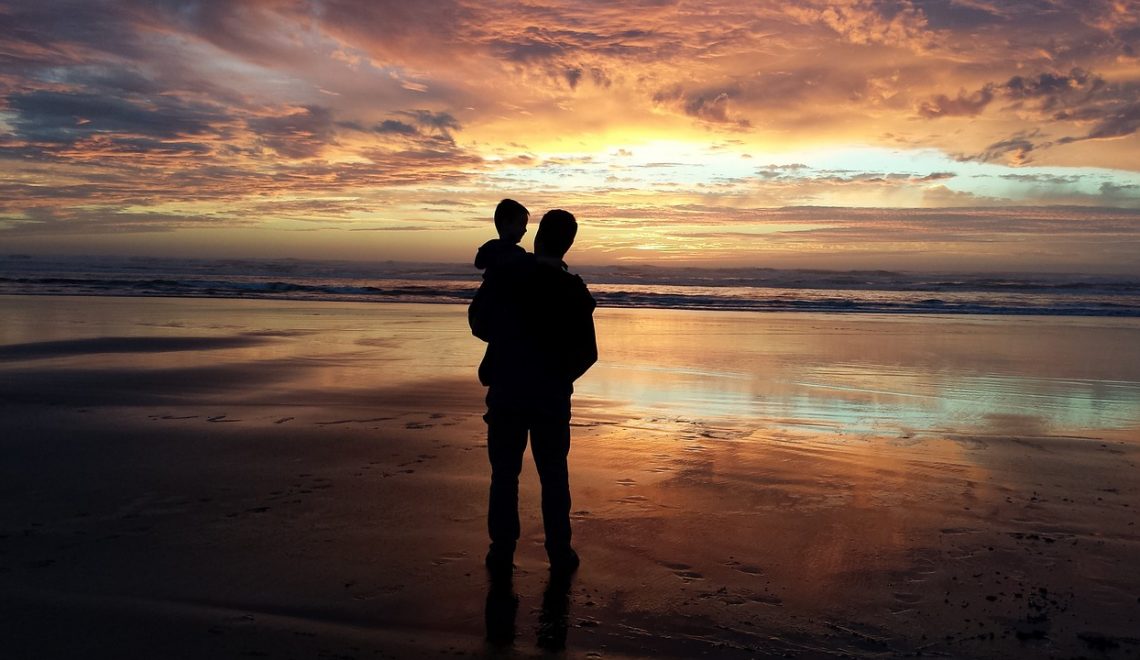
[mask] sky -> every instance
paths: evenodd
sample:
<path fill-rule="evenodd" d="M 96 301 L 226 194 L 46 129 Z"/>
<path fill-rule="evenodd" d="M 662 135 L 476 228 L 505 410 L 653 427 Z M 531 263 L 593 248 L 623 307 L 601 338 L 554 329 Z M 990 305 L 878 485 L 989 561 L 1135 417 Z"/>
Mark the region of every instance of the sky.
<path fill-rule="evenodd" d="M 570 263 L 655 263 L 795 268 L 1140 273 L 1140 0 L 857 0 L 753 1 L 428 0 L 0 1 L 0 253 L 465 261 L 494 233 L 491 217 L 499 198 L 516 198 L 532 211 L 528 248 L 542 213 L 554 207 L 573 211 L 581 226 Z"/>

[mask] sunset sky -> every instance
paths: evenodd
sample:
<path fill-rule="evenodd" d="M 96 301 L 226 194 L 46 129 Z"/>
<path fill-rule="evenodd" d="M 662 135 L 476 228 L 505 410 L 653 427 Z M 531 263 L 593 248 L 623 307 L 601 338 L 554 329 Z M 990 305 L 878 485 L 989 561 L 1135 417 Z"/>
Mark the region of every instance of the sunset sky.
<path fill-rule="evenodd" d="M 663 262 L 699 265 L 1140 273 L 1140 0 L 863 0 L 640 2 L 434 0 L 79 1 L 19 1 L 0 3 L 0 253 L 467 261 L 494 232 L 490 217 L 499 198 L 518 198 L 533 213 L 527 248 L 542 211 L 559 206 L 575 212 L 582 225 L 571 263 Z"/>

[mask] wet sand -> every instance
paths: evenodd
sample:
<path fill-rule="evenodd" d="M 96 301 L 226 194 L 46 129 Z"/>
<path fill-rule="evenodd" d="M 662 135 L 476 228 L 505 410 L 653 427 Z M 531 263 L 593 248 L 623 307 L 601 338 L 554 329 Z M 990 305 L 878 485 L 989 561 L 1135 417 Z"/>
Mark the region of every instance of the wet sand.
<path fill-rule="evenodd" d="M 544 562 L 534 465 L 525 465 L 521 492 L 523 535 L 511 590 L 492 589 L 482 567 L 487 472 L 481 389 L 473 378 L 482 345 L 467 334 L 463 307 L 207 300 L 5 297 L 0 342 L 0 625 L 5 657 L 313 658 L 318 657 L 539 656 L 564 644 L 567 657 L 1071 657 L 1133 657 L 1140 652 L 1140 432 L 1140 321 L 1110 319 L 915 317 L 598 310 L 601 364 L 579 383 L 571 461 L 575 539 L 584 565 L 568 584 L 551 583 Z"/>

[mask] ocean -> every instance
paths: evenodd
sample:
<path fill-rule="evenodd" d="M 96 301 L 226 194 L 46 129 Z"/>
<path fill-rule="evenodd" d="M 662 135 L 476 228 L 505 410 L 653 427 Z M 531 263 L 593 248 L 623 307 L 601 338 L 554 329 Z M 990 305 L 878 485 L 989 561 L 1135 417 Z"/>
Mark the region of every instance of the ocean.
<path fill-rule="evenodd" d="M 760 311 L 1093 316 L 1140 317 L 1140 277 L 1068 274 L 920 273 L 878 270 L 866 271 L 791 270 L 763 268 L 698 268 L 640 265 L 571 267 L 584 278 L 601 307 Z M 230 298 L 372 302 L 464 303 L 472 297 L 480 281 L 479 271 L 466 264 L 325 261 L 290 259 L 181 259 L 129 257 L 57 257 L 0 255 L 0 294 Z"/>

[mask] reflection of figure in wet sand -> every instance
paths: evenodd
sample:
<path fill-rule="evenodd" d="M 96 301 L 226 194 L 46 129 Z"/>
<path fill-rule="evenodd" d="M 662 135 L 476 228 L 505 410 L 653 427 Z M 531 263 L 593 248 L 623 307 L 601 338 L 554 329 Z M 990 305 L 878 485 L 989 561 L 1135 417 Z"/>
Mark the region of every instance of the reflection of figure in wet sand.
<path fill-rule="evenodd" d="M 561 572 L 552 572 L 543 595 L 537 630 L 537 645 L 544 650 L 555 652 L 565 648 L 568 628 L 570 600 L 569 596 L 572 574 Z M 510 646 L 516 638 L 516 618 L 519 605 L 519 596 L 514 592 L 512 576 L 508 574 L 497 574 L 493 573 L 486 599 L 485 612 L 486 641 L 495 646 Z"/>
<path fill-rule="evenodd" d="M 568 628 L 570 575 L 562 573 L 552 573 L 543 595 L 543 600 L 537 632 L 537 645 L 541 648 L 548 651 L 559 651 L 565 648 Z"/>
<path fill-rule="evenodd" d="M 489 387 L 487 398 L 488 449 L 492 470 L 488 523 L 491 545 L 485 563 L 493 575 L 510 575 L 520 528 L 518 509 L 518 479 L 529 434 L 534 458 L 542 486 L 542 509 L 546 549 L 553 574 L 570 574 L 578 567 L 579 559 L 571 545 L 570 504 L 567 463 L 569 449 L 572 383 L 598 359 L 592 315 L 595 302 L 581 279 L 569 273 L 562 259 L 572 244 L 578 227 L 572 213 L 554 209 L 543 216 L 535 240 L 535 254 L 502 260 L 488 271 L 468 311 L 472 333 L 489 343 L 478 373 L 483 384 Z"/>
<path fill-rule="evenodd" d="M 512 582 L 509 575 L 496 577 L 492 581 L 486 598 L 485 613 L 486 640 L 494 645 L 509 646 L 514 640 L 516 632 L 516 618 L 519 602 L 518 596 L 514 593 Z"/>

